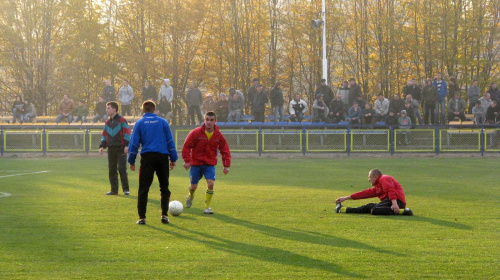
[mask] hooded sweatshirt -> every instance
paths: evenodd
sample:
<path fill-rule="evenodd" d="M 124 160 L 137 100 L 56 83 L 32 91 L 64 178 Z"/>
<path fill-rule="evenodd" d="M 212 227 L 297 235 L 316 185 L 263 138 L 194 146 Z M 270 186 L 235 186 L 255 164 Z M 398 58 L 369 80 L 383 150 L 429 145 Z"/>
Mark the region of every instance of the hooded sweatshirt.
<path fill-rule="evenodd" d="M 164 79 L 164 84 L 161 86 L 158 97 L 158 100 L 160 100 L 164 97 L 166 98 L 168 102 L 172 102 L 173 98 L 173 89 L 170 85 L 170 80 L 168 79 Z"/>

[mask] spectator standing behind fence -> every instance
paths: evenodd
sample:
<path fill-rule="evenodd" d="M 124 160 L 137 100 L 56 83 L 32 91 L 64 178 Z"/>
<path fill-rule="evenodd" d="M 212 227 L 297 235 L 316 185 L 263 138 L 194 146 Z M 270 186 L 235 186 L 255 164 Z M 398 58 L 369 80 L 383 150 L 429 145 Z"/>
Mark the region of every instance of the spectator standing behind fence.
<path fill-rule="evenodd" d="M 253 116 L 254 114 L 253 109 L 253 105 L 254 99 L 257 93 L 257 87 L 260 83 L 260 81 L 258 78 L 254 78 L 252 81 L 252 86 L 248 89 L 247 94 L 248 105 L 251 109 L 251 115 Z"/>
<path fill-rule="evenodd" d="M 352 107 L 350 108 L 346 117 L 346 120 L 348 120 L 350 124 L 360 124 L 361 122 L 362 114 L 362 110 L 359 106 L 358 102 L 356 101 L 354 101 Z"/>
<path fill-rule="evenodd" d="M 356 101 L 360 95 L 361 96 L 362 96 L 362 92 L 361 87 L 357 84 L 355 79 L 353 78 L 352 77 L 349 81 L 349 106 L 352 106 L 354 101 Z"/>
<path fill-rule="evenodd" d="M 349 101 L 349 89 L 348 85 L 349 85 L 347 81 L 343 81 L 342 86 L 338 88 L 337 93 L 337 95 L 341 94 L 341 98 L 344 104 L 348 107 L 350 106 Z"/>
<path fill-rule="evenodd" d="M 500 106 L 498 106 L 498 102 L 494 100 L 490 102 L 492 103 L 491 104 L 486 111 L 486 123 L 489 124 L 496 124 L 500 119 L 499 115 L 500 113 Z"/>
<path fill-rule="evenodd" d="M 122 115 L 124 116 L 128 116 L 132 115 L 131 103 L 134 98 L 134 93 L 132 88 L 129 84 L 129 81 L 126 79 L 123 80 L 123 85 L 120 89 L 118 94 L 119 98 L 122 108 Z"/>
<path fill-rule="evenodd" d="M 67 118 L 69 124 L 70 123 L 71 123 L 73 119 L 73 114 L 75 109 L 75 105 L 73 101 L 70 99 L 68 94 L 64 94 L 63 96 L 63 100 L 60 102 L 59 107 L 59 113 L 56 119 L 56 123 L 60 123 L 62 119 Z"/>
<path fill-rule="evenodd" d="M 168 102 L 172 103 L 173 99 L 173 89 L 171 85 L 170 84 L 170 80 L 168 79 L 163 79 L 163 83 L 160 89 L 158 96 L 158 100 L 161 100 L 164 96 Z"/>
<path fill-rule="evenodd" d="M 105 100 L 101 95 L 98 99 L 98 101 L 95 106 L 94 111 L 95 116 L 93 118 L 93 123 L 95 123 L 99 120 L 101 120 L 104 122 L 105 122 L 108 116 L 107 117 L 106 110 L 106 102 Z"/>
<path fill-rule="evenodd" d="M 427 79 L 424 87 L 422 90 L 422 101 L 424 112 L 424 123 L 427 124 L 435 124 L 435 112 L 434 112 L 438 98 L 438 89 L 432 85 L 432 83 L 431 79 Z M 430 121 L 429 123 L 429 119 L 430 117 Z"/>
<path fill-rule="evenodd" d="M 488 94 L 489 92 L 491 100 L 494 100 L 499 101 L 500 99 L 500 90 L 497 86 L 497 83 L 495 82 L 493 82 L 487 92 Z"/>
<path fill-rule="evenodd" d="M 328 121 L 332 123 L 338 123 L 344 119 L 347 112 L 347 106 L 342 99 L 342 95 L 339 93 L 337 93 L 336 98 L 330 103 Z"/>
<path fill-rule="evenodd" d="M 116 100 L 116 90 L 114 86 L 110 84 L 112 83 L 111 82 L 108 78 L 105 82 L 105 87 L 103 88 L 102 95 L 105 101 L 107 102 Z"/>
<path fill-rule="evenodd" d="M 374 109 L 373 110 L 370 103 L 365 103 L 365 106 L 362 112 L 362 124 L 365 125 L 372 125 L 375 123 L 375 119 L 376 113 Z"/>
<path fill-rule="evenodd" d="M 169 122 L 169 120 L 172 114 L 172 108 L 171 103 L 167 100 L 165 96 L 163 96 L 159 102 L 157 107 L 156 108 L 158 115 L 159 116 L 163 118 Z"/>
<path fill-rule="evenodd" d="M 465 100 L 463 100 L 460 96 L 460 92 L 458 91 L 454 93 L 454 97 L 448 101 L 448 120 L 452 122 L 454 118 L 457 117 L 462 121 L 466 120 L 465 119 L 465 113 L 466 105 Z"/>
<path fill-rule="evenodd" d="M 13 103 L 12 108 L 13 119 L 13 123 L 16 123 L 16 119 L 19 119 L 20 123 L 23 123 L 23 119 L 25 112 L 24 106 L 24 102 L 22 101 L 22 97 L 19 95 L 18 95 Z"/>
<path fill-rule="evenodd" d="M 402 110 L 400 113 L 400 118 L 399 116 L 398 121 L 399 129 L 411 129 L 412 122 L 410 118 L 408 116 L 406 110 Z M 395 136 L 398 137 L 399 135 L 399 139 L 397 139 L 397 143 L 401 145 L 401 144 L 408 145 L 410 144 L 409 137 L 409 131 L 403 131 L 399 133 Z"/>
<path fill-rule="evenodd" d="M 485 123 L 486 119 L 486 110 L 481 106 L 481 102 L 478 100 L 472 110 L 472 114 L 474 115 L 474 120 L 476 124 L 481 125 Z"/>
<path fill-rule="evenodd" d="M 415 99 L 420 102 L 421 100 L 421 89 L 419 85 L 418 86 L 415 78 L 412 78 L 403 89 L 404 98 L 406 99 L 407 95 L 411 94 L 413 99 Z"/>
<path fill-rule="evenodd" d="M 218 117 L 218 121 L 222 122 L 226 122 L 228 118 L 229 112 L 229 102 L 226 98 L 226 94 L 222 93 L 219 94 L 219 99 L 216 103 L 216 107 L 215 112 Z"/>
<path fill-rule="evenodd" d="M 197 88 L 196 87 L 194 82 L 190 82 L 190 84 L 188 90 L 187 90 L 185 99 L 188 109 L 188 125 L 196 125 L 195 118 L 195 112 L 197 115 L 199 125 L 200 124 L 202 123 L 203 117 L 202 115 L 200 106 L 202 105 L 203 101 L 203 97 L 201 91 Z"/>
<path fill-rule="evenodd" d="M 105 148 L 108 148 L 108 160 L 109 178 L 111 189 L 106 195 L 118 195 L 118 177 L 117 170 L 119 174 L 123 191 L 125 195 L 130 195 L 128 176 L 126 168 L 128 148 L 130 137 L 130 129 L 126 120 L 118 114 L 119 107 L 117 102 L 111 101 L 106 104 L 106 112 L 109 118 L 105 123 L 100 144 L 99 154 L 103 154 Z"/>
<path fill-rule="evenodd" d="M 469 114 L 472 113 L 472 109 L 473 107 L 479 99 L 480 93 L 480 89 L 478 85 L 478 81 L 477 80 L 473 80 L 472 84 L 468 89 L 467 91 L 469 103 L 469 107 L 468 112 Z"/>
<path fill-rule="evenodd" d="M 76 106 L 74 113 L 75 118 L 74 121 L 76 123 L 80 121 L 82 123 L 86 121 L 86 117 L 87 117 L 89 113 L 89 109 L 87 105 L 84 102 L 84 100 L 80 100 L 78 104 L 78 106 Z"/>
<path fill-rule="evenodd" d="M 435 120 L 437 124 L 445 124 L 445 118 L 446 100 L 448 93 L 448 87 L 446 81 L 442 79 L 442 76 L 440 72 L 438 72 L 435 79 L 432 83 L 432 86 L 436 87 L 438 92 L 438 98 L 435 104 Z"/>
<path fill-rule="evenodd" d="M 380 93 L 377 98 L 377 99 L 374 104 L 374 108 L 376 115 L 377 122 L 378 121 L 386 122 L 386 120 L 389 112 L 390 102 L 384 95 L 383 93 Z"/>
<path fill-rule="evenodd" d="M 294 99 L 291 101 L 289 105 L 290 121 L 295 122 L 300 122 L 302 121 L 304 116 L 308 110 L 308 106 L 306 102 L 300 98 L 300 94 L 295 94 Z"/>
<path fill-rule="evenodd" d="M 451 77 L 449 81 L 448 88 L 448 94 L 447 98 L 450 99 L 454 97 L 454 93 L 458 91 L 460 92 L 461 91 L 460 88 L 457 83 L 455 78 L 453 77 Z"/>
<path fill-rule="evenodd" d="M 33 103 L 31 102 L 27 99 L 26 100 L 25 98 L 24 103 L 25 114 L 23 118 L 23 122 L 28 122 L 33 121 L 33 119 L 37 117 L 36 109 Z"/>
<path fill-rule="evenodd" d="M 318 96 L 321 95 L 323 96 L 323 100 L 325 103 L 325 104 L 329 105 L 334 98 L 334 94 L 333 91 L 330 86 L 326 85 L 326 79 L 321 79 L 319 84 L 315 92 L 315 98 L 317 101 Z"/>
<path fill-rule="evenodd" d="M 281 123 L 284 119 L 284 100 L 283 93 L 281 87 L 281 82 L 277 82 L 273 88 L 270 93 L 270 97 L 271 107 L 273 111 L 274 121 L 275 122 L 280 121 Z M 279 115 L 279 120 L 278 118 Z"/>
<path fill-rule="evenodd" d="M 142 89 L 142 94 L 143 102 L 147 100 L 150 100 L 156 103 L 157 102 L 156 97 L 156 88 L 152 85 L 151 85 L 149 80 L 147 80 L 144 82 L 144 86 Z"/>
<path fill-rule="evenodd" d="M 313 117 L 312 121 L 315 122 L 326 122 L 329 114 L 329 109 L 325 102 L 323 100 L 323 95 L 318 95 L 317 94 L 316 99 L 313 103 Z"/>
<path fill-rule="evenodd" d="M 256 86 L 257 92 L 254 97 L 252 108 L 252 112 L 254 113 L 254 120 L 257 122 L 264 122 L 265 120 L 265 115 L 266 103 L 269 101 L 266 93 L 263 88 L 264 87 L 260 84 Z"/>
<path fill-rule="evenodd" d="M 229 106 L 228 108 L 229 112 L 227 116 L 227 122 L 231 122 L 235 121 L 236 122 L 240 122 L 240 119 L 242 115 L 244 104 L 244 100 L 242 96 L 236 92 L 235 91 L 232 95 L 230 94 Z"/>
<path fill-rule="evenodd" d="M 213 95 L 210 93 L 208 93 L 205 98 L 205 100 L 202 105 L 202 114 L 206 114 L 208 112 L 215 112 L 216 106 L 216 101 L 213 100 Z"/>
<path fill-rule="evenodd" d="M 389 107 L 389 111 L 394 113 L 395 114 L 397 118 L 399 118 L 401 110 L 405 109 L 404 108 L 404 100 L 402 99 L 401 98 L 399 94 L 394 94 L 393 97 L 393 99 L 391 99 Z"/>

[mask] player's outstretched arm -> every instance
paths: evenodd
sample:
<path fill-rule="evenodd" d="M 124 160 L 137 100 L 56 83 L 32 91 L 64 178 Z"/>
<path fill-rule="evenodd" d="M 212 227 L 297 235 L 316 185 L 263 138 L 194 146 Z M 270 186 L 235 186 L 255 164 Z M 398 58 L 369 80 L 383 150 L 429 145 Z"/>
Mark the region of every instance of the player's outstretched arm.
<path fill-rule="evenodd" d="M 340 197 L 336 199 L 336 203 L 341 203 L 345 201 L 346 200 L 351 199 L 351 197 L 349 196 L 343 196 L 345 197 Z"/>

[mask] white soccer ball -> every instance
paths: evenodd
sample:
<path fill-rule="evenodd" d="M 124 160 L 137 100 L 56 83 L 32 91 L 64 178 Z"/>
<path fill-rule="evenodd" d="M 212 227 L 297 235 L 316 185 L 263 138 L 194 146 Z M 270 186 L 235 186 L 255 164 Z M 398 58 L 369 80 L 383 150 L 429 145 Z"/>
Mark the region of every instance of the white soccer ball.
<path fill-rule="evenodd" d="M 174 216 L 180 216 L 183 211 L 183 204 L 180 202 L 176 200 L 175 201 L 171 201 L 169 204 L 169 212 Z"/>

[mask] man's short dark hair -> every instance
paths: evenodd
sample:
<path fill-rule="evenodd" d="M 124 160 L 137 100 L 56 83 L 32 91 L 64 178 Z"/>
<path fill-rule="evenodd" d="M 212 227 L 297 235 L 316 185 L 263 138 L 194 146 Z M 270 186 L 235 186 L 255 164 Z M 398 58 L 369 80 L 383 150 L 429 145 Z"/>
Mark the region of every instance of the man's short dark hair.
<path fill-rule="evenodd" d="M 214 120 L 217 120 L 217 117 L 215 112 L 211 111 L 208 112 L 204 115 L 207 116 L 213 117 L 212 116 L 216 119 Z"/>
<path fill-rule="evenodd" d="M 258 82 L 261 81 L 257 78 L 255 78 L 251 81 L 254 82 Z"/>
<path fill-rule="evenodd" d="M 479 100 L 478 99 L 475 103 L 475 105 L 479 105 L 477 104 L 481 105 L 481 101 Z M 492 102 L 494 101 L 493 99 Z"/>
<path fill-rule="evenodd" d="M 370 172 L 370 175 L 371 173 L 373 177 L 374 176 L 378 177 L 382 176 L 382 172 L 378 169 L 374 168 L 376 169 L 372 169 Z"/>
<path fill-rule="evenodd" d="M 378 96 L 384 96 L 384 94 L 383 93 L 379 93 Z"/>
<path fill-rule="evenodd" d="M 349 81 L 355 81 L 355 79 L 354 78 L 350 78 Z"/>
<path fill-rule="evenodd" d="M 154 113 L 154 112 L 156 108 L 156 104 L 152 101 L 151 100 L 147 100 L 143 102 L 142 107 L 143 112 L 148 113 Z"/>
<path fill-rule="evenodd" d="M 322 79 L 321 78 L 320 83 L 326 82 L 326 79 Z"/>
<path fill-rule="evenodd" d="M 106 106 L 111 106 L 111 107 L 116 109 L 117 112 L 119 108 L 119 107 L 118 103 L 115 101 L 110 101 L 106 103 Z"/>

